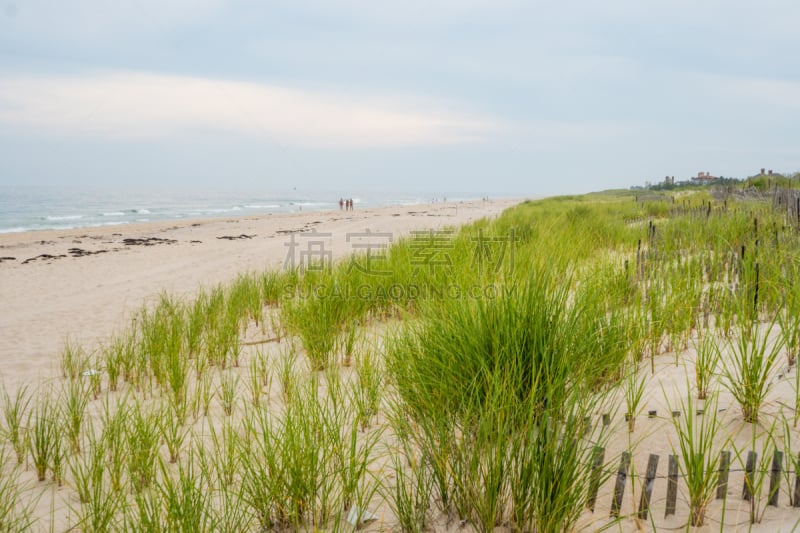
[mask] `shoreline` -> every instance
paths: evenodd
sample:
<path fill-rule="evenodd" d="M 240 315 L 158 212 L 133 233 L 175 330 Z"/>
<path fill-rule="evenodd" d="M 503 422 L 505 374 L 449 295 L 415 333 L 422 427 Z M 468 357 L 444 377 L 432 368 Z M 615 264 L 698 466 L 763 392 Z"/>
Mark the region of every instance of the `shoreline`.
<path fill-rule="evenodd" d="M 201 220 L 299 214 L 309 211 L 324 212 L 335 210 L 339 207 L 338 200 L 343 199 L 339 191 L 318 191 L 314 194 L 294 191 L 240 191 L 206 189 L 176 190 L 139 190 L 79 188 L 37 188 L 5 189 L 0 185 L 0 204 L 5 207 L 0 213 L 0 234 L 39 231 L 79 230 L 152 223 L 182 223 Z M 442 201 L 442 198 L 420 193 L 410 194 L 365 192 L 360 197 L 352 198 L 358 210 L 410 207 Z M 488 196 L 473 193 L 450 196 L 451 203 L 478 201 Z M 504 200 L 505 195 L 493 199 Z"/>
<path fill-rule="evenodd" d="M 125 327 L 131 314 L 163 292 L 185 297 L 203 288 L 226 282 L 242 272 L 281 268 L 290 260 L 289 252 L 300 245 L 325 249 L 334 261 L 358 250 L 358 242 L 369 240 L 368 233 L 381 233 L 386 244 L 416 231 L 457 227 L 481 218 L 497 216 L 505 209 L 524 200 L 520 198 L 469 201 L 372 208 L 350 211 L 333 210 L 236 217 L 189 219 L 63 230 L 43 230 L 0 234 L 0 271 L 4 308 L 0 321 L 0 379 L 10 391 L 22 384 L 52 377 L 67 338 L 91 349 Z M 312 243 L 300 237 L 320 234 Z"/>

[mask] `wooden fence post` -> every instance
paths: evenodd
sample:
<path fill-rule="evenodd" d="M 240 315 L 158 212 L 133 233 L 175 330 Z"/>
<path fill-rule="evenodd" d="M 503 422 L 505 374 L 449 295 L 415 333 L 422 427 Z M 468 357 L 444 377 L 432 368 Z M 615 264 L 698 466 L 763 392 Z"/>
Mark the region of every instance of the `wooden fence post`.
<path fill-rule="evenodd" d="M 631 459 L 631 454 L 628 452 L 623 452 L 621 458 L 620 464 L 617 475 L 614 491 L 610 514 L 613 517 L 618 517 L 624 495 L 624 491 L 629 467 Z"/>
<path fill-rule="evenodd" d="M 718 482 L 716 496 L 717 499 L 726 499 L 730 465 L 731 451 L 721 451 L 720 454 L 718 476 Z"/>
<path fill-rule="evenodd" d="M 600 483 L 603 462 L 604 460 L 605 449 L 599 446 L 595 446 L 593 452 L 593 462 L 589 488 L 589 492 L 587 504 L 591 512 L 594 512 L 598 492 Z"/>
<path fill-rule="evenodd" d="M 638 513 L 638 518 L 643 519 L 647 519 L 649 506 L 656 474 L 659 460 L 659 456 L 651 453 L 649 456 L 645 479 L 645 483 L 641 495 Z"/>
<path fill-rule="evenodd" d="M 769 497 L 768 504 L 772 506 L 778 506 L 779 491 L 780 487 L 780 475 L 782 470 L 783 458 L 783 451 L 775 450 L 772 461 L 770 477 Z"/>
<path fill-rule="evenodd" d="M 745 472 L 745 476 L 742 494 L 742 499 L 749 501 L 751 500 L 752 496 L 751 490 L 753 486 L 754 480 L 753 480 L 757 457 L 757 453 L 753 451 L 749 451 L 747 456 Z"/>
<path fill-rule="evenodd" d="M 667 497 L 665 512 L 665 516 L 674 515 L 676 506 L 678 478 L 678 463 L 676 455 L 670 455 L 668 463 L 668 474 Z"/>
<path fill-rule="evenodd" d="M 795 481 L 793 501 L 793 507 L 797 508 L 800 507 L 800 472 L 796 471 L 795 474 Z M 798 464 L 800 464 L 800 452 L 798 455 Z M 800 201 L 800 199 L 797 200 Z"/>

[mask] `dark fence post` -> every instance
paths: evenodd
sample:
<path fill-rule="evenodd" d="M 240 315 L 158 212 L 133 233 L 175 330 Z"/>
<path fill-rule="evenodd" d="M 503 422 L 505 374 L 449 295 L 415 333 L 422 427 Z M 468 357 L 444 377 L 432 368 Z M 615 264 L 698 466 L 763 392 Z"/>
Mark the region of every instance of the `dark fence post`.
<path fill-rule="evenodd" d="M 795 474 L 796 478 L 795 479 L 794 493 L 793 500 L 793 507 L 797 508 L 800 507 L 800 472 L 796 471 Z M 798 465 L 800 465 L 800 452 L 798 455 Z"/>
<path fill-rule="evenodd" d="M 718 482 L 716 496 L 717 499 L 726 499 L 730 465 L 731 451 L 721 451 L 720 454 L 718 476 Z"/>
<path fill-rule="evenodd" d="M 677 455 L 670 455 L 668 462 L 668 474 L 667 497 L 665 513 L 665 517 L 671 515 L 675 514 L 677 495 L 678 466 Z"/>
<path fill-rule="evenodd" d="M 642 490 L 639 506 L 638 514 L 638 518 L 643 519 L 647 519 L 649 506 L 659 460 L 659 456 L 651 453 L 649 456 L 645 479 L 645 484 Z"/>
<path fill-rule="evenodd" d="M 778 502 L 780 485 L 780 477 L 783 461 L 783 451 L 775 450 L 772 461 L 770 479 L 770 483 L 768 504 L 772 506 L 778 506 Z"/>
<path fill-rule="evenodd" d="M 593 463 L 589 487 L 589 491 L 587 505 L 591 512 L 594 512 L 598 492 L 601 478 L 602 466 L 604 460 L 605 448 L 596 445 L 593 451 Z"/>
<path fill-rule="evenodd" d="M 745 476 L 742 494 L 742 500 L 750 501 L 752 497 L 751 491 L 753 486 L 754 480 L 753 482 L 754 473 L 757 457 L 757 453 L 753 451 L 749 451 L 747 456 L 745 472 Z"/>
<path fill-rule="evenodd" d="M 619 469 L 617 475 L 611 509 L 610 516 L 618 518 L 623 498 L 626 481 L 631 458 L 631 454 L 628 452 L 623 452 L 621 458 Z"/>

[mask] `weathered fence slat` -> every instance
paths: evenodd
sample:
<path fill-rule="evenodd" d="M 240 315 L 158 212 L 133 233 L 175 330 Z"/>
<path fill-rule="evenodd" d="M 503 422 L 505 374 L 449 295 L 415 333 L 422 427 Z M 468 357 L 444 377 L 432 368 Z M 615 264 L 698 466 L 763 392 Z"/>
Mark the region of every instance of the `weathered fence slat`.
<path fill-rule="evenodd" d="M 753 486 L 754 480 L 753 481 L 757 457 L 757 453 L 753 451 L 749 451 L 747 457 L 745 471 L 745 477 L 743 486 L 742 497 L 743 500 L 750 501 L 752 497 L 751 491 Z"/>
<path fill-rule="evenodd" d="M 793 503 L 793 507 L 797 508 L 800 507 L 800 472 L 796 472 L 794 492 Z M 800 464 L 800 452 L 798 455 L 798 464 Z M 797 200 L 800 202 L 800 199 Z"/>
<path fill-rule="evenodd" d="M 665 516 L 674 515 L 676 507 L 678 478 L 678 463 L 676 455 L 670 455 L 668 463 L 668 474 L 667 497 L 665 512 Z"/>
<path fill-rule="evenodd" d="M 778 501 L 780 489 L 780 477 L 783 461 L 783 452 L 779 450 L 775 450 L 772 461 L 770 476 L 770 483 L 768 504 L 772 506 L 778 506 Z"/>
<path fill-rule="evenodd" d="M 726 499 L 730 465 L 731 451 L 721 451 L 720 454 L 718 474 L 718 480 L 716 496 L 717 499 Z"/>
<path fill-rule="evenodd" d="M 628 452 L 623 452 L 621 457 L 619 469 L 617 474 L 613 497 L 610 514 L 613 517 L 618 517 L 623 498 L 626 481 L 631 459 L 631 454 Z"/>
<path fill-rule="evenodd" d="M 647 519 L 649 506 L 658 464 L 659 460 L 659 456 L 651 453 L 649 456 L 645 479 L 645 483 L 641 493 L 638 514 L 638 518 L 643 519 Z"/>
<path fill-rule="evenodd" d="M 602 469 L 605 453 L 605 448 L 598 446 L 596 446 L 593 451 L 593 462 L 590 480 L 587 504 L 591 512 L 594 512 L 598 492 L 601 478 Z"/>

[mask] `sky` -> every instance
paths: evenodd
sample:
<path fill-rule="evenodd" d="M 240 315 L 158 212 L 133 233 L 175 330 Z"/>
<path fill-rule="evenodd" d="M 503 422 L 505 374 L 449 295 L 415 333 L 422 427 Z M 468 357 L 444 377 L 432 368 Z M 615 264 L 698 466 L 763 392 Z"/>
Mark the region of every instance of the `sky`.
<path fill-rule="evenodd" d="M 800 3 L 795 1 L 611 0 L 604 1 L 406 0 L 399 2 L 340 0 L 0 0 L 0 185 L 270 188 L 334 189 L 477 194 L 499 196 L 570 194 L 656 182 L 668 174 L 680 181 L 706 171 L 718 176 L 746 178 L 763 167 L 787 173 L 800 170 Z"/>

